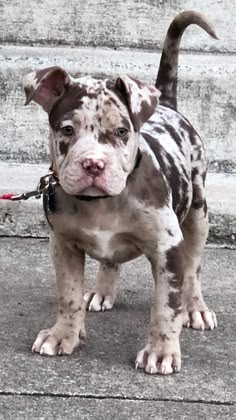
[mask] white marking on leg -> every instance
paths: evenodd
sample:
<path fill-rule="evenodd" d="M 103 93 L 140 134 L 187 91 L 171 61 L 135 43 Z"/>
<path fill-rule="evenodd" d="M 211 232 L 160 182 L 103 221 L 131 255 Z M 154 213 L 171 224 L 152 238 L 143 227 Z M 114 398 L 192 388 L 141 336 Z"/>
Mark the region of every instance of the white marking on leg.
<path fill-rule="evenodd" d="M 103 298 L 101 294 L 97 293 L 95 293 L 89 305 L 89 311 L 93 311 L 98 312 L 96 311 L 101 311 L 102 307 L 102 302 Z"/>
<path fill-rule="evenodd" d="M 203 332 L 205 328 L 203 320 L 200 312 L 196 311 L 194 311 L 194 313 L 193 311 L 191 315 L 192 317 L 192 327 L 196 329 L 201 329 Z"/>
<path fill-rule="evenodd" d="M 171 374 L 173 372 L 172 363 L 173 359 L 172 355 L 166 355 L 168 356 L 164 356 L 161 364 L 159 368 L 159 373 L 160 373 L 164 375 Z"/>
<path fill-rule="evenodd" d="M 147 363 L 145 370 L 147 373 L 154 374 L 158 372 L 157 365 L 157 357 L 156 353 L 153 352 L 148 356 Z"/>

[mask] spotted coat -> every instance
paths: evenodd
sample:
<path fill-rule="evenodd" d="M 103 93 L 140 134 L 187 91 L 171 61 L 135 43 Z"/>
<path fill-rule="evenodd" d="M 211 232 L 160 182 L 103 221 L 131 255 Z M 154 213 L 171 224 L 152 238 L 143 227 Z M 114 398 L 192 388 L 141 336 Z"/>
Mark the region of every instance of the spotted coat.
<path fill-rule="evenodd" d="M 137 355 L 136 368 L 144 368 L 146 372 L 166 374 L 179 370 L 181 364 L 179 336 L 183 324 L 197 329 L 214 328 L 216 321 L 214 313 L 209 311 L 202 297 L 199 277 L 200 261 L 208 230 L 205 190 L 206 161 L 203 145 L 198 135 L 187 119 L 177 112 L 176 99 L 178 48 L 183 31 L 190 23 L 196 23 L 213 36 L 213 30 L 204 17 L 193 12 L 186 12 L 177 16 L 170 26 L 165 43 L 156 85 L 147 85 L 131 77 L 123 76 L 113 80 L 99 80 L 89 77 L 74 79 L 63 69 L 56 67 L 41 70 L 27 75 L 24 81 L 27 105 L 32 100 L 38 103 L 48 113 L 50 134 L 50 151 L 55 175 L 59 181 L 57 186 L 46 194 L 44 200 L 45 212 L 51 228 L 51 240 L 52 254 L 57 277 L 59 310 L 57 322 L 51 329 L 41 331 L 33 346 L 33 351 L 50 355 L 65 353 L 70 354 L 85 334 L 84 322 L 86 305 L 89 310 L 107 310 L 112 308 L 121 264 L 144 254 L 150 262 L 155 283 L 154 301 L 150 321 L 149 336 L 146 346 Z M 100 266 L 94 288 L 82 295 L 85 253 L 100 261 Z"/>

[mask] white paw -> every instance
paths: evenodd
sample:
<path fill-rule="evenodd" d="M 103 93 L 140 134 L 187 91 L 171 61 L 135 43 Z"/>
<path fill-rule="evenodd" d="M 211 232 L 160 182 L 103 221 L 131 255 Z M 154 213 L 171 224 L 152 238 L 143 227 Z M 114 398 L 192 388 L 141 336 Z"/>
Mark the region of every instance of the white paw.
<path fill-rule="evenodd" d="M 84 328 L 81 328 L 79 335 L 75 334 L 68 335 L 65 333 L 61 333 L 55 332 L 55 328 L 50 328 L 52 329 L 48 329 L 40 331 L 32 347 L 32 352 L 38 353 L 41 355 L 53 356 L 58 355 L 70 355 L 73 351 L 75 347 L 79 345 L 79 338 L 85 338 L 86 334 Z"/>
<path fill-rule="evenodd" d="M 138 352 L 135 363 L 135 368 L 144 369 L 146 373 L 153 374 L 159 373 L 160 374 L 165 375 L 180 371 L 181 365 L 181 356 L 179 350 L 174 352 L 168 351 L 163 351 L 163 348 L 157 349 L 158 348 L 152 349 L 147 345 L 144 349 Z"/>
<path fill-rule="evenodd" d="M 86 302 L 86 306 L 87 310 L 92 311 L 100 311 L 111 310 L 113 306 L 114 300 L 112 296 L 107 295 L 103 295 L 99 293 L 95 293 L 94 291 L 86 291 L 84 295 L 84 301 Z"/>
<path fill-rule="evenodd" d="M 215 313 L 211 311 L 207 310 L 203 311 L 184 312 L 183 316 L 183 326 L 187 327 L 188 328 L 192 327 L 193 329 L 202 330 L 208 329 L 212 330 L 217 327 L 217 319 Z"/>

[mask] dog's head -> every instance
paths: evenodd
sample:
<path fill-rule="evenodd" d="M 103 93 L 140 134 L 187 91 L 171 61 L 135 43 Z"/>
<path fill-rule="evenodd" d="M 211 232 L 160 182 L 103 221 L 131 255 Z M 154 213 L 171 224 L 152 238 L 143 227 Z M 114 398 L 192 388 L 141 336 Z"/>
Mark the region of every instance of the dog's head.
<path fill-rule="evenodd" d="M 160 93 L 155 87 L 147 85 L 128 77 L 121 77 L 114 80 L 98 80 L 87 77 L 74 79 L 60 67 L 53 67 L 28 74 L 24 79 L 23 83 L 26 95 L 26 105 L 32 100 L 38 103 L 48 113 L 50 129 L 50 148 L 52 161 L 57 169 L 60 182 L 62 187 L 69 195 L 109 195 L 113 196 L 119 194 L 125 187 L 127 178 L 134 168 L 138 150 L 138 139 L 140 127 L 148 120 L 155 110 Z"/>

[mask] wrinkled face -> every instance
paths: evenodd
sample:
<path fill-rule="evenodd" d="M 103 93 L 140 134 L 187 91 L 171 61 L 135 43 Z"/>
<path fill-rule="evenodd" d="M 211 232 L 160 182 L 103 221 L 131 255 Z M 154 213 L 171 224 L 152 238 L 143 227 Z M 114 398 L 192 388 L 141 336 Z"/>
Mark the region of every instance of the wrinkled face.
<path fill-rule="evenodd" d="M 113 91 L 107 88 L 108 83 L 91 79 L 82 79 L 82 81 L 70 86 L 55 104 L 49 114 L 50 132 L 50 146 L 52 158 L 56 166 L 62 187 L 68 194 L 91 195 L 118 195 L 125 187 L 127 177 L 134 167 L 138 148 L 138 133 L 134 129 L 127 106 Z"/>
<path fill-rule="evenodd" d="M 88 78 L 74 79 L 60 67 L 50 67 L 27 75 L 23 81 L 26 97 L 26 105 L 32 100 L 38 103 L 48 113 L 50 128 L 50 147 L 53 166 L 57 172 L 61 186 L 68 194 L 75 195 L 101 196 L 105 195 L 116 196 L 125 188 L 127 178 L 134 168 L 137 159 L 139 131 L 141 127 L 155 111 L 160 93 L 154 86 L 145 84 L 126 76 L 112 80 L 105 81 Z"/>

